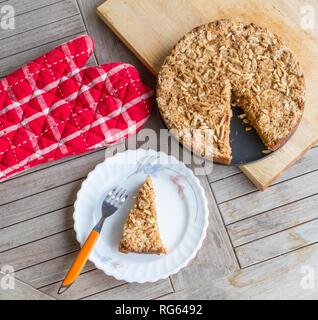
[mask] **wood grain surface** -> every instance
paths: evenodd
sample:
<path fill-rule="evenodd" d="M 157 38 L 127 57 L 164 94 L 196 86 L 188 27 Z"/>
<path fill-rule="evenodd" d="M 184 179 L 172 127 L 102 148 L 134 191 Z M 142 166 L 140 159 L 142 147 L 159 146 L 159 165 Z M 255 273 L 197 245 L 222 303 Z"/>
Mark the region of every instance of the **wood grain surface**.
<path fill-rule="evenodd" d="M 105 150 L 95 151 L 84 155 L 66 158 L 31 169 L 0 184 L 0 271 L 6 266 L 14 267 L 15 290 L 0 289 L 0 299 L 173 299 L 318 299 L 317 280 L 315 289 L 303 288 L 302 281 L 310 268 L 317 279 L 318 261 L 318 224 L 318 201 L 317 182 L 318 162 L 316 146 L 289 169 L 264 192 L 260 192 L 237 168 L 215 165 L 209 175 L 199 177 L 208 200 L 210 225 L 202 248 L 195 259 L 177 274 L 153 284 L 129 284 L 106 275 L 91 263 L 87 264 L 78 280 L 65 296 L 57 296 L 56 291 L 79 249 L 73 229 L 73 204 L 81 183 L 92 169 L 105 158 Z M 94 37 L 96 45 L 94 55 L 88 64 L 100 64 L 112 61 L 126 61 L 137 66 L 144 80 L 154 89 L 156 79 L 96 15 L 96 9 L 104 0 L 37 0 L 10 0 L 4 2 L 15 6 L 18 23 L 15 31 L 0 32 L 1 57 L 0 62 L 0 76 L 4 76 L 18 67 L 68 39 L 87 33 Z M 303 0 L 281 1 L 268 1 L 272 6 L 274 16 L 282 16 L 295 22 L 300 20 L 301 5 L 317 5 L 317 0 Z M 151 117 L 146 126 L 158 133 L 163 127 L 158 110 L 154 107 Z M 170 9 L 177 3 L 189 3 L 185 0 L 169 0 Z M 202 13 L 203 8 L 198 7 L 193 13 L 196 18 Z M 56 10 L 46 21 L 42 14 L 51 14 L 52 7 Z M 252 1 L 252 13 L 257 6 L 257 1 Z M 138 4 L 141 0 L 130 0 L 125 2 Z M 318 36 L 318 24 L 312 32 Z M 230 2 L 224 1 L 224 8 L 228 8 Z M 136 6 L 134 10 L 138 12 L 142 9 Z M 180 20 L 182 16 L 175 15 L 175 19 Z M 216 1 L 216 8 L 223 7 Z M 152 148 L 161 148 L 156 143 Z M 292 32 L 285 37 L 293 37 Z M 192 22 L 190 15 L 189 28 Z"/>

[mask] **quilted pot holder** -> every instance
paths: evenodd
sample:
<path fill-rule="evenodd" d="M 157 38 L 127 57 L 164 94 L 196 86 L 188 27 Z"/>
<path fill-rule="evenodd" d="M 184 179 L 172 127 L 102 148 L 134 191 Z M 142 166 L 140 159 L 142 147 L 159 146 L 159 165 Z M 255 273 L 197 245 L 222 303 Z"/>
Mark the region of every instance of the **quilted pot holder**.
<path fill-rule="evenodd" d="M 93 40 L 87 36 L 81 36 L 56 48 L 50 52 L 29 63 L 0 81 L 0 182 L 17 173 L 45 162 L 59 159 L 66 156 L 79 154 L 115 143 L 138 131 L 149 117 L 153 92 L 143 84 L 137 71 L 133 66 L 123 63 L 110 63 L 95 67 L 83 67 L 93 52 Z"/>

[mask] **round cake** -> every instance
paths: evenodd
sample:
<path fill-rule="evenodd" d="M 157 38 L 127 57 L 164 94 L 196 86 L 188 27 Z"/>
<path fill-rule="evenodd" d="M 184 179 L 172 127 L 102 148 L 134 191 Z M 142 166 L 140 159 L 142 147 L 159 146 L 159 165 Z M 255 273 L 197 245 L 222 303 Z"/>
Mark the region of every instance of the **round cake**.
<path fill-rule="evenodd" d="M 256 131 L 268 149 L 274 151 L 284 144 L 297 127 L 304 112 L 305 83 L 303 73 L 297 59 L 285 43 L 269 30 L 254 24 L 250 24 L 228 20 L 220 20 L 195 28 L 180 40 L 165 61 L 158 75 L 157 97 L 158 107 L 167 126 L 182 143 L 193 151 L 206 159 L 225 164 L 231 164 L 232 154 L 230 143 L 230 124 L 232 116 L 232 105 L 242 108 L 250 124 Z"/>

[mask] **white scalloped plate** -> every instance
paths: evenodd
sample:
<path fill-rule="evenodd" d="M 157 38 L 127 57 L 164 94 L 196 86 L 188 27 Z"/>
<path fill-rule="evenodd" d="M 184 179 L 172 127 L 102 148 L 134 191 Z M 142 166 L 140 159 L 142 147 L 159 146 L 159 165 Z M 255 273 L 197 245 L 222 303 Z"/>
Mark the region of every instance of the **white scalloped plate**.
<path fill-rule="evenodd" d="M 101 235 L 92 252 L 89 259 L 100 269 L 119 280 L 124 280 L 128 282 L 153 282 L 176 273 L 193 259 L 200 248 L 205 237 L 208 224 L 208 211 L 207 202 L 204 191 L 199 182 L 190 169 L 176 159 L 161 152 L 140 149 L 136 151 L 129 150 L 107 159 L 92 171 L 82 185 L 75 202 L 74 225 L 78 241 L 83 244 L 88 235 L 101 216 L 101 205 L 108 191 L 119 184 L 129 191 L 130 196 L 122 208 L 115 214 L 106 220 Z M 133 197 L 149 173 L 152 177 L 156 195 L 156 202 L 159 228 L 162 240 L 168 251 L 167 255 L 123 254 L 117 250 L 122 231 L 129 209 L 133 203 Z M 149 157 L 156 160 L 147 164 Z"/>

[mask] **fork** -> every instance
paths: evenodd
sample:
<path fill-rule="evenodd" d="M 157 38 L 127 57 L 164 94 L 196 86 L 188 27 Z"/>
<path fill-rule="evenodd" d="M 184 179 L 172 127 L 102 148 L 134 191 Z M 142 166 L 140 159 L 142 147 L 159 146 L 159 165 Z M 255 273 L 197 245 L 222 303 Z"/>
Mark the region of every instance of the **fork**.
<path fill-rule="evenodd" d="M 102 204 L 102 215 L 100 219 L 91 232 L 74 261 L 61 285 L 58 291 L 58 295 L 64 293 L 75 281 L 81 272 L 86 263 L 91 252 L 95 244 L 98 239 L 104 223 L 106 219 L 115 213 L 123 204 L 128 198 L 128 194 L 125 189 L 120 187 L 116 187 L 109 192 L 106 196 Z"/>
<path fill-rule="evenodd" d="M 128 179 L 132 176 L 136 174 L 141 173 L 146 164 L 154 164 L 158 161 L 158 157 L 154 156 L 145 156 L 145 157 L 138 161 L 137 163 L 137 167 L 136 171 L 135 171 L 128 176 L 127 179 Z"/>

